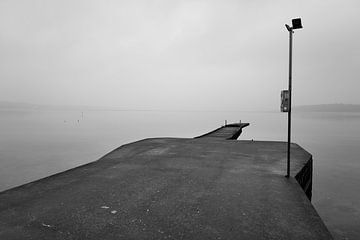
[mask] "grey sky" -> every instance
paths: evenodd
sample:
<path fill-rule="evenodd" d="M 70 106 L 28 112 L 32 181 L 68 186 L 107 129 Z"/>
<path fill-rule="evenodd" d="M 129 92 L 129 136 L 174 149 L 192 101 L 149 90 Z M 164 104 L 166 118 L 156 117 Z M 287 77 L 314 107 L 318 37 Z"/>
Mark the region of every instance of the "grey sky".
<path fill-rule="evenodd" d="M 249 110 L 278 109 L 280 90 L 287 88 L 288 50 L 288 33 L 283 25 L 296 17 L 302 17 L 304 29 L 296 31 L 294 38 L 294 104 L 337 103 L 360 103 L 359 85 L 359 72 L 360 2 L 344 0 L 278 1 L 211 1 L 207 0 L 201 1 L 136 1 L 20 0 L 0 0 L 0 100 L 51 104 L 113 106 L 126 108 L 159 109 Z"/>

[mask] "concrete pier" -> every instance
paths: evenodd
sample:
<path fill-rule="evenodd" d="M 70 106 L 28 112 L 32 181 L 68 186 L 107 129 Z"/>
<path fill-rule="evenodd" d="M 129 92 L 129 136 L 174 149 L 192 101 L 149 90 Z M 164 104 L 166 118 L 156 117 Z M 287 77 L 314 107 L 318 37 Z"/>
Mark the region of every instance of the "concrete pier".
<path fill-rule="evenodd" d="M 208 136 L 193 139 L 175 138 L 161 138 L 147 139 L 121 146 L 95 162 L 0 193 L 0 239 L 333 239 L 306 195 L 311 189 L 312 159 L 311 155 L 295 143 L 291 145 L 292 156 L 291 177 L 285 179 L 286 163 L 286 142 L 246 141 L 225 140 L 221 138 Z M 229 131 L 226 126 L 220 131 Z"/>
<path fill-rule="evenodd" d="M 234 140 L 238 138 L 242 132 L 242 129 L 250 125 L 248 124 L 250 123 L 235 123 L 231 124 L 228 124 L 203 135 L 194 138 L 216 138 L 226 140 Z"/>

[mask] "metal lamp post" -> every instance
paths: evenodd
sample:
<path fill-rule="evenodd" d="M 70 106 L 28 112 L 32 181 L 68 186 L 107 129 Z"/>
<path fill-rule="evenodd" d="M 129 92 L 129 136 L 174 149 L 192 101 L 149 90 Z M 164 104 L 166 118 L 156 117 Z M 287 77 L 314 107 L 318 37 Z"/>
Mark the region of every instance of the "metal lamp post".
<path fill-rule="evenodd" d="M 293 30 L 296 29 L 301 29 L 302 27 L 301 19 L 299 18 L 295 18 L 297 19 L 292 19 L 292 27 L 286 24 L 285 25 L 289 33 L 289 76 L 288 97 L 288 110 L 287 108 L 288 114 L 288 131 L 287 152 L 287 173 L 286 177 L 289 178 L 290 176 L 290 151 L 291 131 L 291 106 L 292 86 L 292 56 L 293 34 Z"/>

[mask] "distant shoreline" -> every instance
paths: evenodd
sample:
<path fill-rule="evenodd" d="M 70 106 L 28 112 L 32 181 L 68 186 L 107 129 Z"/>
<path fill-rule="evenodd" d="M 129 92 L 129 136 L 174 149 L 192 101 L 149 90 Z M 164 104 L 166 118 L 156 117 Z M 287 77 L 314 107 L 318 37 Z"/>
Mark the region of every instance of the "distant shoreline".
<path fill-rule="evenodd" d="M 293 107 L 293 111 L 298 112 L 360 112 L 360 105 L 358 104 L 319 104 L 317 105 L 305 105 L 297 106 Z"/>
<path fill-rule="evenodd" d="M 51 105 L 39 104 L 16 102 L 4 101 L 0 101 L 0 111 L 6 110 L 7 111 L 18 110 L 23 111 L 21 110 L 30 111 L 36 110 L 67 111 L 107 111 L 130 112 L 191 112 L 220 112 L 218 113 L 227 112 L 279 112 L 278 110 L 262 109 L 255 110 L 243 109 L 245 110 L 237 109 L 179 109 L 145 108 L 147 107 L 130 108 L 118 106 L 97 106 L 75 105 Z"/>
<path fill-rule="evenodd" d="M 207 109 L 199 109 L 197 110 L 193 109 L 189 110 L 179 109 L 149 109 L 143 108 L 135 109 L 118 107 L 100 106 L 60 105 L 46 105 L 27 103 L 16 102 L 0 101 L 0 110 L 61 110 L 84 111 L 113 111 L 136 112 L 273 112 L 273 113 L 281 111 L 277 109 L 273 110 L 267 110 L 261 109 L 248 111 L 250 110 L 219 110 L 215 109 L 211 110 Z M 360 104 L 317 104 L 315 105 L 305 105 L 293 106 L 293 112 L 305 113 L 306 112 L 341 112 L 360 113 Z"/>

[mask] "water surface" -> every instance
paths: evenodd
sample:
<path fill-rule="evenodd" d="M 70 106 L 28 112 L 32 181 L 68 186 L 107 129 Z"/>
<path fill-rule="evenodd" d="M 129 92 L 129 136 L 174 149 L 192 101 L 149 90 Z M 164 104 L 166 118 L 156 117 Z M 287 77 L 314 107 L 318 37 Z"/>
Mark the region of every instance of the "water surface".
<path fill-rule="evenodd" d="M 147 111 L 107 111 L 73 110 L 0 110 L 0 191 L 19 185 L 96 160 L 108 152 L 123 144 L 149 137 L 192 137 L 200 135 L 221 126 L 225 119 L 229 122 L 249 122 L 250 126 L 245 129 L 239 139 L 270 140 L 287 141 L 287 121 L 286 114 L 275 112 L 195 112 Z M 293 140 L 312 154 L 314 159 L 313 196 L 312 201 L 316 209 L 336 239 L 360 239 L 360 193 L 358 185 L 360 181 L 360 113 L 293 113 Z"/>

